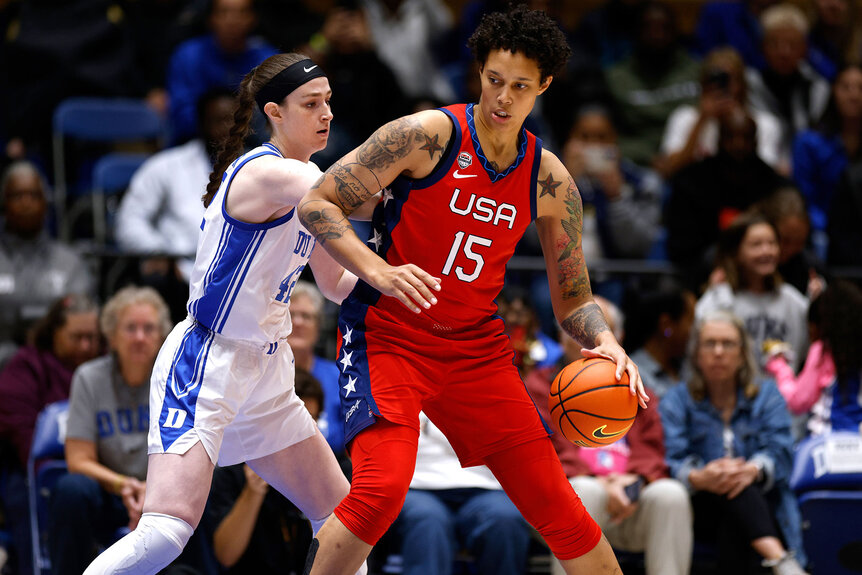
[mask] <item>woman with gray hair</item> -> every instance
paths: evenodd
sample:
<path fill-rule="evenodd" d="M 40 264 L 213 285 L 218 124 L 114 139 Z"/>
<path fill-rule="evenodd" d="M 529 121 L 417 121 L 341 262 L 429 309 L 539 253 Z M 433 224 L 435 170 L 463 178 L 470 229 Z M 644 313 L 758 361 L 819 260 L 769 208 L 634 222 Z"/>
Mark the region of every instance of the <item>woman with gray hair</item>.
<path fill-rule="evenodd" d="M 75 372 L 72 381 L 65 445 L 66 459 L 70 473 L 59 480 L 52 496 L 49 544 L 53 573 L 81 574 L 96 554 L 97 543 L 109 543 L 117 528 L 125 526 L 134 527 L 140 518 L 146 485 L 150 374 L 160 347 L 172 327 L 167 306 L 161 296 L 153 288 L 129 286 L 121 289 L 105 304 L 100 319 L 100 326 L 111 353 L 82 364 Z"/>
<path fill-rule="evenodd" d="M 772 380 L 757 381 L 758 372 L 748 335 L 741 320 L 728 311 L 709 311 L 694 325 L 689 356 L 691 374 L 686 385 L 675 386 L 664 397 L 659 407 L 665 434 L 666 458 L 672 476 L 683 482 L 691 493 L 695 519 L 695 539 L 717 541 L 720 573 L 760 573 L 758 563 L 770 567 L 775 575 L 800 575 L 804 573 L 798 561 L 805 562 L 802 546 L 799 512 L 788 482 L 793 460 L 791 421 L 784 401 Z"/>

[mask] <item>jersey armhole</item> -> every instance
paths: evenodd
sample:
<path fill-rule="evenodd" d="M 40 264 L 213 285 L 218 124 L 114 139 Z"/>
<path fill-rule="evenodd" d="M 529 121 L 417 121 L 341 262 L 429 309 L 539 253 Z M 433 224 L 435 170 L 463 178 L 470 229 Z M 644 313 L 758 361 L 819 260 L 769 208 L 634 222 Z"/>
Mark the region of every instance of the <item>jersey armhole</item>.
<path fill-rule="evenodd" d="M 537 199 L 538 187 L 537 183 L 538 179 L 538 174 L 542 159 L 543 144 L 541 139 L 534 135 L 535 141 L 535 145 L 533 165 L 531 171 L 529 191 L 531 217 L 531 221 L 535 221 L 537 217 Z"/>
<path fill-rule="evenodd" d="M 453 162 L 458 150 L 461 148 L 461 138 L 460 124 L 452 113 L 452 112 L 444 108 L 440 108 L 438 110 L 444 112 L 447 116 L 452 124 L 452 135 L 440 159 L 432 171 L 425 177 L 414 181 L 413 189 L 428 187 L 436 183 L 445 176 Z"/>

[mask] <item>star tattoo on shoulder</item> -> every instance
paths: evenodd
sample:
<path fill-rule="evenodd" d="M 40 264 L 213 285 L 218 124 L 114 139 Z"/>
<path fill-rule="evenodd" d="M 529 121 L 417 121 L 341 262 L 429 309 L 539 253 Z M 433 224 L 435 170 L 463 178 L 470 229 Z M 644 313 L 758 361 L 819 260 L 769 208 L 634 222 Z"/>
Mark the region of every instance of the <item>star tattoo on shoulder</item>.
<path fill-rule="evenodd" d="M 538 182 L 541 187 L 540 198 L 546 195 L 550 195 L 555 198 L 556 196 L 556 188 L 561 185 L 561 181 L 557 181 L 553 179 L 553 174 L 549 173 L 545 180 L 538 180 Z"/>
<path fill-rule="evenodd" d="M 433 137 L 429 137 L 427 134 L 423 134 L 425 140 L 425 144 L 418 149 L 425 150 L 429 152 L 429 156 L 433 159 L 435 152 L 443 151 L 443 147 L 438 143 L 439 135 L 435 134 Z"/>

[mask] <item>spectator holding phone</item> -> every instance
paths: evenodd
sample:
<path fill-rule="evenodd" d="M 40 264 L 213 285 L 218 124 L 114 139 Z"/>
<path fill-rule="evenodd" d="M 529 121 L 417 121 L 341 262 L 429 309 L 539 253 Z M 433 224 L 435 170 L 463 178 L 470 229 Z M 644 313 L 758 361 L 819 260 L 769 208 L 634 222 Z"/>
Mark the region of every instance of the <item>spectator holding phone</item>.
<path fill-rule="evenodd" d="M 777 117 L 767 111 L 753 110 L 747 106 L 747 88 L 744 63 L 739 53 L 731 47 L 720 47 L 710 51 L 703 60 L 700 75 L 701 94 L 698 105 L 685 104 L 676 108 L 668 118 L 661 147 L 663 158 L 659 163 L 660 170 L 665 177 L 670 176 L 689 164 L 718 153 L 719 121 L 729 115 L 736 105 L 747 108 L 757 128 L 757 155 L 775 169 L 787 171 L 788 158 L 780 156 L 781 125 Z"/>

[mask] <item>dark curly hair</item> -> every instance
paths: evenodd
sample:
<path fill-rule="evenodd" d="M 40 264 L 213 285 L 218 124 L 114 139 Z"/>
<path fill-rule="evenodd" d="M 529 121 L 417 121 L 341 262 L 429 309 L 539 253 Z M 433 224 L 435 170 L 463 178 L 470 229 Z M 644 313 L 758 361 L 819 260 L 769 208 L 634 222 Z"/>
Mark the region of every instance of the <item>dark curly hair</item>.
<path fill-rule="evenodd" d="M 527 57 L 536 61 L 541 73 L 541 81 L 558 74 L 564 67 L 571 54 L 571 50 L 564 34 L 556 22 L 541 10 L 530 10 L 524 5 L 518 5 L 505 12 L 493 12 L 484 16 L 467 44 L 480 66 L 485 63 L 490 52 L 499 49 L 523 54 Z"/>
<path fill-rule="evenodd" d="M 824 291 L 812 304 L 812 318 L 819 326 L 822 338 L 832 354 L 836 368 L 838 386 L 842 393 L 847 393 L 847 380 L 862 369 L 862 339 L 859 334 L 862 333 L 862 291 L 854 284 L 845 280 L 835 280 L 828 285 Z"/>

